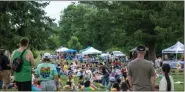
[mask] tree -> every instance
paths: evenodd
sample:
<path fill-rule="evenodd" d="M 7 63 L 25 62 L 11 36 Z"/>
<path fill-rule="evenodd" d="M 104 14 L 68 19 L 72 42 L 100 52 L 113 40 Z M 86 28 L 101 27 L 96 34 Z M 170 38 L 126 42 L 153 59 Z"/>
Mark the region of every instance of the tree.
<path fill-rule="evenodd" d="M 78 40 L 79 39 L 75 36 L 72 36 L 69 42 L 68 43 L 68 47 L 71 48 L 78 50 L 82 49 L 82 46 Z"/>
<path fill-rule="evenodd" d="M 34 1 L 20 2 L 14 1 L 16 2 L 8 1 L 1 1 L 0 6 L 0 46 L 3 46 L 7 48 L 5 49 L 12 50 L 16 48 L 19 41 L 22 37 L 28 37 L 30 40 L 30 46 L 31 50 L 40 49 L 41 49 L 45 48 L 45 44 L 52 31 L 53 30 L 49 27 L 50 25 L 53 21 L 54 20 L 45 15 L 46 14 L 43 8 L 44 8 L 50 3 L 44 2 L 38 2 Z"/>
<path fill-rule="evenodd" d="M 119 37 L 123 37 L 121 44 L 129 44 L 133 42 L 130 42 L 136 40 L 136 42 L 142 44 L 146 45 L 149 49 L 150 59 L 154 61 L 155 59 L 155 47 L 158 45 L 162 45 L 159 43 L 165 43 L 165 45 L 174 43 L 178 40 L 181 39 L 182 41 L 183 34 L 182 36 L 183 30 L 183 9 L 184 5 L 183 2 L 115 2 L 108 1 L 104 2 L 81 2 L 83 3 L 92 5 L 96 7 L 100 10 L 102 9 L 107 10 L 107 8 L 113 18 L 112 21 L 114 20 L 114 24 L 118 25 L 116 26 L 117 30 L 124 30 L 116 33 L 119 33 L 117 34 L 124 33 L 124 35 L 122 36 L 116 35 Z M 117 46 L 119 46 L 119 42 L 114 41 L 112 41 L 117 43 Z M 173 38 L 176 37 L 180 37 L 176 39 Z M 111 29 L 111 27 L 108 28 Z M 130 39 L 125 39 L 128 38 Z"/>
<path fill-rule="evenodd" d="M 103 51 L 112 48 L 118 48 L 122 51 L 127 52 L 131 49 L 140 44 L 142 44 L 149 48 L 150 60 L 155 60 L 156 52 L 161 54 L 161 50 L 175 43 L 179 40 L 183 43 L 183 18 L 184 2 L 166 2 L 168 1 L 162 2 L 143 2 L 139 1 L 135 2 L 130 2 L 108 1 L 95 2 L 91 1 L 81 1 L 80 4 L 73 4 L 66 8 L 61 16 L 61 20 L 60 25 L 61 29 L 61 33 L 60 37 L 63 43 L 61 44 L 66 44 L 72 36 L 76 36 L 79 38 L 79 42 L 84 46 L 91 45 Z"/>

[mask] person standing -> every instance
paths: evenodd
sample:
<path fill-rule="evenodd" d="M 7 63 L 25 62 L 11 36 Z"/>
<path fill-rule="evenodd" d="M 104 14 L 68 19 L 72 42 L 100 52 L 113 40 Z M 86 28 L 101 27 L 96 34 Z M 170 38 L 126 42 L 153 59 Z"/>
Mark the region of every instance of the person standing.
<path fill-rule="evenodd" d="M 162 67 L 163 74 L 164 76 L 161 80 L 159 86 L 159 91 L 174 91 L 174 82 L 173 77 L 169 74 L 170 72 L 170 65 L 168 64 L 163 64 Z"/>
<path fill-rule="evenodd" d="M 10 78 L 11 74 L 10 69 L 10 62 L 8 58 L 5 54 L 5 50 L 6 49 L 2 48 L 0 50 L 0 81 L 1 79 L 3 83 L 2 87 L 3 91 L 7 91 L 8 87 L 10 83 Z"/>
<path fill-rule="evenodd" d="M 102 72 L 103 76 L 102 81 L 102 85 L 100 86 L 104 86 L 109 84 L 109 77 L 110 71 L 106 66 L 101 63 L 100 64 L 100 68 Z"/>
<path fill-rule="evenodd" d="M 19 47 L 19 48 L 15 50 L 14 51 L 12 54 L 11 60 L 12 62 L 17 58 L 23 53 L 22 58 L 23 62 L 22 67 L 20 71 L 21 72 L 14 72 L 14 76 L 17 88 L 18 88 L 18 91 L 31 91 L 32 83 L 31 84 L 32 78 L 32 66 L 34 67 L 35 65 L 33 55 L 31 51 L 29 50 L 27 50 L 29 42 L 29 39 L 27 38 L 23 38 L 20 40 Z"/>
<path fill-rule="evenodd" d="M 154 91 L 155 87 L 155 73 L 154 68 L 150 61 L 144 59 L 145 53 L 146 55 L 146 50 L 145 46 L 139 45 L 137 48 L 137 58 L 131 61 L 128 65 L 128 78 L 130 86 L 130 90 L 137 91 Z"/>
<path fill-rule="evenodd" d="M 55 91 L 57 90 L 57 86 L 56 83 L 58 83 L 58 73 L 55 65 L 51 63 L 51 55 L 49 53 L 45 53 L 43 57 L 43 63 L 39 64 L 37 67 L 36 71 L 36 75 L 38 75 L 40 79 L 41 83 L 41 91 Z"/>

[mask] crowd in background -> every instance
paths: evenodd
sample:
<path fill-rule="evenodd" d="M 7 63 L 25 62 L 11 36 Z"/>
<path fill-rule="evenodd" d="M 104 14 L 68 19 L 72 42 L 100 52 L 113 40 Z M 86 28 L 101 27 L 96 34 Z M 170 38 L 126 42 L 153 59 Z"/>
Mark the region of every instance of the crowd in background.
<path fill-rule="evenodd" d="M 133 53 L 131 58 L 128 61 L 130 62 L 123 62 L 118 58 L 108 58 L 107 61 L 100 61 L 99 57 L 90 55 L 83 57 L 86 59 L 79 59 L 77 55 L 73 54 L 62 54 L 57 57 L 48 53 L 41 54 L 41 62 L 36 67 L 32 52 L 26 48 L 29 46 L 29 41 L 26 37 L 20 40 L 20 47 L 13 52 L 11 56 L 11 62 L 5 54 L 4 56 L 4 49 L 0 49 L 0 78 L 2 81 L 2 88 L 5 92 L 9 88 L 13 87 L 18 89 L 18 91 L 28 91 L 35 90 L 39 91 L 39 90 L 43 91 L 70 90 L 74 91 L 79 90 L 84 91 L 97 90 L 101 89 L 94 84 L 98 84 L 107 91 L 152 91 L 156 90 L 167 91 L 174 91 L 174 82 L 172 77 L 170 74 L 170 65 L 163 62 L 160 58 L 156 59 L 155 63 L 156 67 L 149 61 L 145 59 L 146 51 L 145 47 L 141 45 L 137 47 L 137 52 Z M 163 76 L 161 80 L 159 86 L 155 85 L 156 77 L 156 72 L 155 68 L 161 69 Z M 14 70 L 14 65 L 16 60 L 21 60 L 23 62 L 19 71 Z M 67 76 L 67 81 L 61 79 L 61 76 Z M 67 57 L 72 57 L 71 63 L 67 58 Z M 62 84 L 63 81 L 66 81 L 65 85 Z M 74 81 L 78 81 L 77 85 Z M 164 58 L 167 59 L 167 56 Z"/>

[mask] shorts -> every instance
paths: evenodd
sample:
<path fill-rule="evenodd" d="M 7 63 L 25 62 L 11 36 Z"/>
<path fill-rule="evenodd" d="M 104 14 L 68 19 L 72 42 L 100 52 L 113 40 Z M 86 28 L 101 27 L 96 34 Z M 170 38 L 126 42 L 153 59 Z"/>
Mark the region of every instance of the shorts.
<path fill-rule="evenodd" d="M 122 76 L 125 78 L 127 78 L 127 73 L 122 73 Z"/>
<path fill-rule="evenodd" d="M 10 84 L 10 80 L 11 72 L 10 70 L 3 70 L 1 71 L 0 72 L 0 79 L 1 81 L 2 79 L 3 85 L 8 86 Z"/>
<path fill-rule="evenodd" d="M 41 91 L 56 91 L 57 90 L 55 81 L 53 80 L 50 80 L 46 81 L 41 81 L 41 86 L 40 84 L 41 88 Z"/>

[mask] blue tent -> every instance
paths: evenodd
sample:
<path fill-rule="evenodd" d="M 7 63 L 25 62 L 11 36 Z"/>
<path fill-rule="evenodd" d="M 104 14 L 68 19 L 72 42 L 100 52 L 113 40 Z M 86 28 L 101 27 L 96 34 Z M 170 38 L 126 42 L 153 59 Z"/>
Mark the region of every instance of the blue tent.
<path fill-rule="evenodd" d="M 70 49 L 66 51 L 64 52 L 77 52 L 77 51 L 73 49 Z"/>

